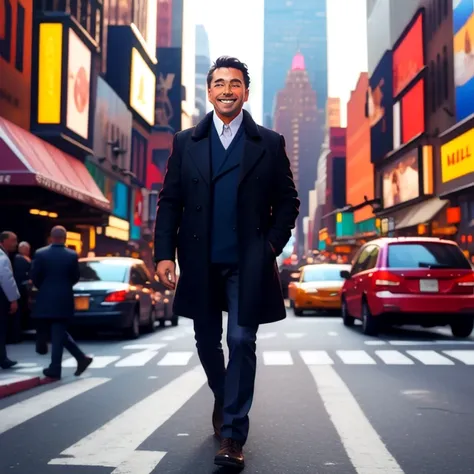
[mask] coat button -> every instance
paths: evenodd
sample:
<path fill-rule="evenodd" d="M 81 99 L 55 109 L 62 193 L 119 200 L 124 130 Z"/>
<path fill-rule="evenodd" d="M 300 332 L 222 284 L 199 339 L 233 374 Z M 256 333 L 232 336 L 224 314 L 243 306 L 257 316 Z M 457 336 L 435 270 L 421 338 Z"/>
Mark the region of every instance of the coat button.
<path fill-rule="evenodd" d="M 194 183 L 198 183 L 199 180 L 196 178 L 194 178 L 193 181 Z"/>
<path fill-rule="evenodd" d="M 260 227 L 257 227 L 256 230 L 258 232 L 260 232 Z"/>
<path fill-rule="evenodd" d="M 232 230 L 235 231 L 236 231 L 236 227 L 233 227 Z"/>
<path fill-rule="evenodd" d="M 198 238 L 197 234 L 194 234 L 193 237 L 195 240 L 198 240 Z"/>
<path fill-rule="evenodd" d="M 202 207 L 199 205 L 196 206 L 196 211 L 201 211 Z"/>
<path fill-rule="evenodd" d="M 258 176 L 257 175 L 256 180 L 259 180 L 261 178 Z"/>

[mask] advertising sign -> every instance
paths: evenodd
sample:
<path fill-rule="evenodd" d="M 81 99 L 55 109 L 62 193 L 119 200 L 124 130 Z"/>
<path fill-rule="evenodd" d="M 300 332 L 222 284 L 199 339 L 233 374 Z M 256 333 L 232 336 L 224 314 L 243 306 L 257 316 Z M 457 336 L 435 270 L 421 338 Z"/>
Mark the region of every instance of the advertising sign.
<path fill-rule="evenodd" d="M 32 52 L 32 1 L 2 0 L 0 4 L 0 69 L 1 73 L 0 86 L 0 110 L 3 117 L 25 129 L 30 129 L 31 66 Z"/>
<path fill-rule="evenodd" d="M 156 105 L 155 103 L 156 124 L 165 127 L 170 127 L 176 132 L 181 130 L 181 104 L 182 96 L 181 91 L 182 52 L 182 48 L 158 48 L 157 55 L 158 59 L 157 72 Z"/>
<path fill-rule="evenodd" d="M 382 58 L 369 80 L 367 109 L 371 130 L 371 161 L 374 163 L 379 161 L 385 157 L 393 148 L 393 94 L 392 55 L 392 51 L 387 51 Z"/>
<path fill-rule="evenodd" d="M 418 198 L 420 194 L 419 167 L 419 151 L 417 147 L 383 169 L 383 179 L 382 183 L 383 195 L 383 207 L 387 208 Z"/>
<path fill-rule="evenodd" d="M 131 63 L 130 98 L 130 105 L 149 125 L 153 126 L 155 122 L 154 97 L 154 92 L 156 88 L 156 78 L 155 74 L 142 57 L 136 48 L 132 48 Z"/>
<path fill-rule="evenodd" d="M 393 53 L 393 97 L 397 97 L 417 75 L 424 67 L 423 23 L 423 15 L 419 13 L 413 24 L 395 49 Z"/>
<path fill-rule="evenodd" d="M 38 103 L 37 120 L 39 124 L 57 124 L 61 123 L 61 100 L 62 78 L 62 43 L 63 25 L 60 23 L 41 23 L 39 29 L 39 48 L 38 71 Z"/>
<path fill-rule="evenodd" d="M 89 135 L 90 86 L 91 66 L 91 51 L 79 38 L 77 34 L 70 28 L 69 33 L 68 58 L 68 74 L 67 97 L 67 109 L 66 126 L 72 131 L 87 140 Z"/>
<path fill-rule="evenodd" d="M 462 120 L 474 113 L 474 6 L 474 0 L 453 0 L 453 26 L 454 36 L 453 40 L 454 48 L 454 78 L 455 84 L 456 118 L 458 122 Z"/>
<path fill-rule="evenodd" d="M 131 145 L 132 114 L 126 105 L 112 88 L 102 77 L 99 77 L 97 83 L 97 89 L 94 122 L 93 149 L 95 157 L 104 157 L 121 168 L 130 169 Z M 112 147 L 107 143 L 118 141 L 121 150 L 118 156 L 114 155 Z"/>
<path fill-rule="evenodd" d="M 467 132 L 450 141 L 441 147 L 441 158 L 442 184 L 470 174 L 474 173 L 474 129 L 472 129 Z"/>
<path fill-rule="evenodd" d="M 420 79 L 403 97 L 401 100 L 401 131 L 402 143 L 406 143 L 416 136 L 424 132 L 425 130 L 424 90 L 424 79 Z"/>

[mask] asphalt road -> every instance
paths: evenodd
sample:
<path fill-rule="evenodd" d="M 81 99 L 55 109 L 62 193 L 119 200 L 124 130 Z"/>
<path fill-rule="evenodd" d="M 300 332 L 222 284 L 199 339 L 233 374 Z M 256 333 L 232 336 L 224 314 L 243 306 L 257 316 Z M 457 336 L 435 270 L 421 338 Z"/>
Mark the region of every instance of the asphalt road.
<path fill-rule="evenodd" d="M 454 340 L 448 330 L 397 329 L 373 339 L 363 335 L 359 327 L 345 328 L 339 318 L 306 316 L 297 318 L 290 313 L 286 321 L 260 327 L 258 347 L 259 364 L 255 399 L 251 412 L 251 433 L 246 447 L 246 474 L 399 474 L 466 474 L 474 471 L 474 339 Z M 218 445 L 212 436 L 211 420 L 212 398 L 195 352 L 191 322 L 181 319 L 178 328 L 166 327 L 132 342 L 113 339 L 80 341 L 85 350 L 95 356 L 94 366 L 80 380 L 73 376 L 74 366 L 65 357 L 64 380 L 0 400 L 0 473 L 43 474 L 201 474 L 224 473 L 212 464 Z M 49 359 L 34 355 L 32 344 L 9 347 L 11 355 L 20 358 L 23 365 L 13 374 L 20 376 L 34 376 Z"/>

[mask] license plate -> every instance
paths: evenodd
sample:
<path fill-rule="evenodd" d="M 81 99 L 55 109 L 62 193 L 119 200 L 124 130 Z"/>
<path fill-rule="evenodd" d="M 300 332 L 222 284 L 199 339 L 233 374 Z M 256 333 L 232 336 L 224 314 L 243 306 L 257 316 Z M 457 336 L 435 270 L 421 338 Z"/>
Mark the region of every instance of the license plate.
<path fill-rule="evenodd" d="M 423 279 L 421 280 L 420 281 L 420 292 L 438 292 L 439 290 L 438 280 L 432 279 Z"/>
<path fill-rule="evenodd" d="M 90 303 L 89 298 L 88 296 L 78 296 L 80 297 L 75 297 L 75 310 L 78 311 L 85 311 L 89 310 Z"/>

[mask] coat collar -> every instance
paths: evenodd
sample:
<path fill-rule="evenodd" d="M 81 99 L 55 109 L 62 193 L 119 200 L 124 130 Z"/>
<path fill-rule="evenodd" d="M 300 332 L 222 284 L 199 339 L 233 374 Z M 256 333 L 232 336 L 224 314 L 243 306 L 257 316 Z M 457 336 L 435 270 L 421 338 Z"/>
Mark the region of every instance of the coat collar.
<path fill-rule="evenodd" d="M 198 141 L 209 136 L 210 127 L 213 122 L 213 116 L 214 112 L 209 112 L 196 126 L 193 132 L 192 136 L 193 140 Z M 261 140 L 261 135 L 258 129 L 258 125 L 257 125 L 249 113 L 245 110 L 243 110 L 243 125 L 247 136 L 255 140 Z"/>

